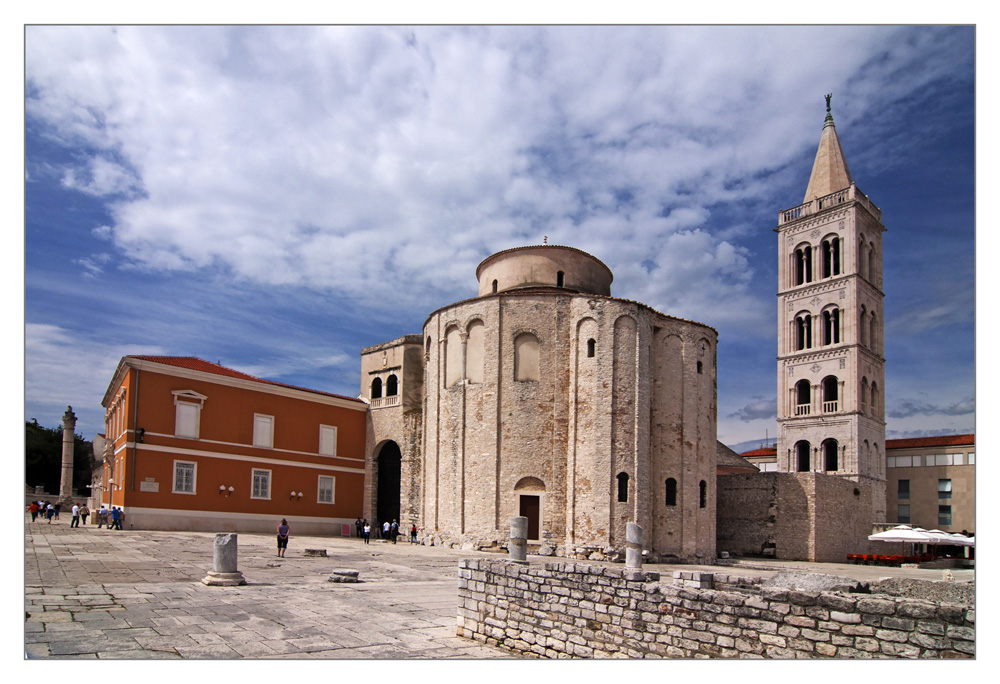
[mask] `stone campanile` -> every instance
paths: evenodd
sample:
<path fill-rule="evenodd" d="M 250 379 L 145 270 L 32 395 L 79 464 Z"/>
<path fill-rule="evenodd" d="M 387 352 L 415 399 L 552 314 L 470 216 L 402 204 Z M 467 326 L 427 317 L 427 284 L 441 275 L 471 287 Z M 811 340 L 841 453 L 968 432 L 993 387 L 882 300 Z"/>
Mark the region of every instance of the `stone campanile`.
<path fill-rule="evenodd" d="M 777 460 L 779 472 L 822 472 L 858 482 L 872 488 L 873 522 L 885 521 L 884 322 L 882 280 L 882 236 L 881 211 L 854 185 L 835 128 L 828 94 L 826 118 L 803 204 L 778 213 L 778 315 L 777 408 L 778 430 Z"/>

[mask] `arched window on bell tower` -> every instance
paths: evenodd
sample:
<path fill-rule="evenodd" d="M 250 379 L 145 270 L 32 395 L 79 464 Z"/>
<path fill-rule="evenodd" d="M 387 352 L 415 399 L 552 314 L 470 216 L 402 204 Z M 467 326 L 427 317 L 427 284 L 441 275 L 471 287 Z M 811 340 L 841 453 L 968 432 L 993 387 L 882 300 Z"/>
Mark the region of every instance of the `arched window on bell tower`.
<path fill-rule="evenodd" d="M 795 451 L 796 469 L 797 472 L 810 472 L 810 457 L 811 447 L 808 441 L 803 440 L 796 443 L 794 451 Z"/>
<path fill-rule="evenodd" d="M 793 266 L 794 272 L 794 285 L 800 285 L 812 282 L 812 247 L 809 245 L 803 245 L 795 250 Z"/>

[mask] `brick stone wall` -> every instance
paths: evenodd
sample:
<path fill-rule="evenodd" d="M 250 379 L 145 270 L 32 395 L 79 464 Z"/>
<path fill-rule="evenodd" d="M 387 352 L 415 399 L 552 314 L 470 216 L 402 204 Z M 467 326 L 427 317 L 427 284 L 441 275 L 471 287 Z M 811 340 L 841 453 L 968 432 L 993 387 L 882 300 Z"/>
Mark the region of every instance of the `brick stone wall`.
<path fill-rule="evenodd" d="M 456 634 L 531 657 L 643 658 L 650 657 L 691 658 L 969 658 L 975 655 L 975 610 L 965 605 L 878 594 L 801 591 L 767 586 L 737 577 L 695 572 L 677 572 L 672 581 L 661 581 L 658 573 L 614 567 L 567 563 L 521 565 L 504 561 L 473 559 L 459 562 L 459 603 Z"/>
<path fill-rule="evenodd" d="M 873 531 L 870 515 L 873 500 L 872 485 L 821 473 L 770 473 L 719 475 L 717 483 L 717 514 L 718 550 L 748 556 L 772 555 L 778 559 L 826 562 L 845 562 L 847 553 L 890 553 L 888 545 L 869 542 L 867 538 Z"/>

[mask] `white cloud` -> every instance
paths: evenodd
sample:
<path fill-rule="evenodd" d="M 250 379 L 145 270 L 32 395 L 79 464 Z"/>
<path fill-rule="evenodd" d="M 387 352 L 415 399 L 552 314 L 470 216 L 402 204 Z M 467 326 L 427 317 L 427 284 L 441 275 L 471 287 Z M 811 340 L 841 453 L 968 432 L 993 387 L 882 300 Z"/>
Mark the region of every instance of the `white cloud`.
<path fill-rule="evenodd" d="M 221 266 L 252 282 L 333 289 L 366 305 L 407 307 L 454 292 L 472 292 L 474 265 L 492 251 L 540 241 L 577 245 L 605 260 L 616 274 L 615 294 L 698 320 L 711 304 L 713 325 L 770 319 L 773 302 L 750 294 L 751 255 L 737 240 L 746 229 L 708 228 L 714 204 L 760 197 L 766 189 L 758 174 L 779 169 L 818 141 L 822 93 L 848 91 L 844 108 L 848 117 L 897 97 L 904 86 L 880 79 L 919 59 L 926 40 L 896 41 L 888 27 L 577 27 L 525 28 L 453 27 L 28 27 L 26 44 L 29 116 L 45 123 L 53 136 L 87 146 L 90 156 L 64 173 L 66 185 L 95 195 L 122 195 L 110 207 L 115 220 L 108 233 L 134 269 L 183 270 Z M 816 99 L 816 107 L 786 106 L 805 97 Z M 941 74 L 937 65 L 906 88 Z"/>

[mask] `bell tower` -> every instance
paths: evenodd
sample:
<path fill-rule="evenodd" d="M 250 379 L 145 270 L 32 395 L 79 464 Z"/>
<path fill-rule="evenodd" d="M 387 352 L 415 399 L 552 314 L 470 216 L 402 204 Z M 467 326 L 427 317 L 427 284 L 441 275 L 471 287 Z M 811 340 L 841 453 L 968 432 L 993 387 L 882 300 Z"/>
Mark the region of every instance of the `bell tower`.
<path fill-rule="evenodd" d="M 781 472 L 816 472 L 841 477 L 873 487 L 873 522 L 885 521 L 884 322 L 882 280 L 882 236 L 881 211 L 854 184 L 839 141 L 827 97 L 827 113 L 803 204 L 778 213 L 778 307 L 777 412 L 778 427 L 777 466 Z"/>

